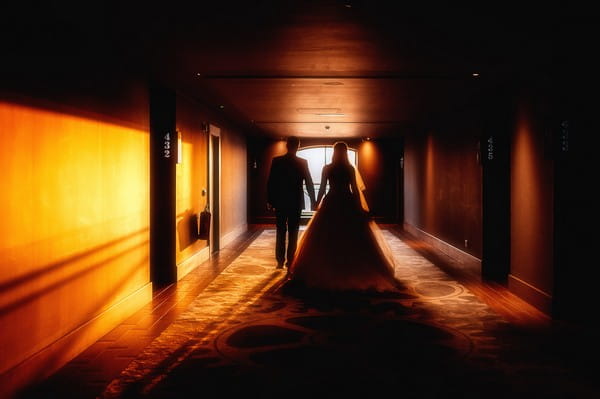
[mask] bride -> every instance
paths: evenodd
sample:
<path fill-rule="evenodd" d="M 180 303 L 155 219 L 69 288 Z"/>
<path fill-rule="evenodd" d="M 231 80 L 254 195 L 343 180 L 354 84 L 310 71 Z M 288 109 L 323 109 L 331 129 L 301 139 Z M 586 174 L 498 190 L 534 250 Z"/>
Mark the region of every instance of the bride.
<path fill-rule="evenodd" d="M 317 198 L 318 209 L 310 221 L 300 241 L 293 261 L 289 268 L 289 279 L 310 288 L 334 291 L 395 291 L 399 284 L 394 277 L 394 261 L 389 248 L 376 224 L 367 215 L 368 208 L 359 185 L 363 183 L 354 167 L 349 163 L 346 142 L 336 142 L 333 148 L 332 162 L 323 168 L 320 188 Z M 328 182 L 331 187 L 325 196 L 325 189 Z"/>

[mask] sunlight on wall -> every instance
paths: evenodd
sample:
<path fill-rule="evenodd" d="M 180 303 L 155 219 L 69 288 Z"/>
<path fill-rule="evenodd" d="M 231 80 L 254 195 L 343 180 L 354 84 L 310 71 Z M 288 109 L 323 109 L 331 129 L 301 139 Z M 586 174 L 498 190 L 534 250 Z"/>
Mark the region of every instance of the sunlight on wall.
<path fill-rule="evenodd" d="M 206 145 L 201 145 L 207 138 L 200 132 L 193 132 L 185 129 L 182 133 L 183 138 L 181 163 L 176 165 L 176 223 L 177 227 L 176 254 L 176 261 L 178 265 L 199 250 L 207 246 L 206 240 L 198 240 L 196 236 L 197 232 L 197 225 L 194 220 L 204 208 L 206 204 L 207 197 L 201 195 L 201 191 L 207 184 Z"/>
<path fill-rule="evenodd" d="M 0 169 L 3 175 L 0 197 L 0 313 L 0 373 L 8 369 L 77 328 L 149 283 L 148 249 L 149 225 L 149 141 L 147 132 L 103 121 L 0 101 Z M 99 334 L 112 327 L 115 320 L 108 324 L 95 325 Z"/>

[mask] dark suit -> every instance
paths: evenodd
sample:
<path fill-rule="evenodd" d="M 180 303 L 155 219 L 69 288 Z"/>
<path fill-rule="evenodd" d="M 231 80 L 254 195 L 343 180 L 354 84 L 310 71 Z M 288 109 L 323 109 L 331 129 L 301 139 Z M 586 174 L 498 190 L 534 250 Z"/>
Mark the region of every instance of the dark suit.
<path fill-rule="evenodd" d="M 291 263 L 296 250 L 301 213 L 305 205 L 304 198 L 303 183 L 305 181 L 311 202 L 314 203 L 314 188 L 312 179 L 309 172 L 307 160 L 288 153 L 282 156 L 275 157 L 272 162 L 267 184 L 268 194 L 268 203 L 275 208 L 277 233 L 276 238 L 276 258 L 279 265 L 283 264 L 287 257 L 287 266 Z M 287 232 L 288 239 L 287 252 L 285 244 Z"/>

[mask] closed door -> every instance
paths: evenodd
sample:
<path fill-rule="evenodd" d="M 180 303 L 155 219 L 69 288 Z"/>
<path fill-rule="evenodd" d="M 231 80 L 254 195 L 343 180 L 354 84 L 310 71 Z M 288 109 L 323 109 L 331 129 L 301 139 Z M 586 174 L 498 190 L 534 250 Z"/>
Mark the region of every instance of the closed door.
<path fill-rule="evenodd" d="M 209 243 L 211 255 L 220 250 L 220 190 L 221 168 L 220 143 L 220 129 L 214 125 L 210 125 L 209 144 L 209 197 L 210 209 L 212 214 L 211 221 L 211 231 Z"/>

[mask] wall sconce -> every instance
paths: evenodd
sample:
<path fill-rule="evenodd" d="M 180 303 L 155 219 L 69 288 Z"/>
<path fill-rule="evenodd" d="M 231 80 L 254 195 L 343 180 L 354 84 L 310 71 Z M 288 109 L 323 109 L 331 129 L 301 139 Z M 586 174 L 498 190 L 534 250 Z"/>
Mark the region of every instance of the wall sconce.
<path fill-rule="evenodd" d="M 177 132 L 177 159 L 176 163 L 179 164 L 183 163 L 182 162 L 182 135 L 180 131 L 178 129 Z"/>

